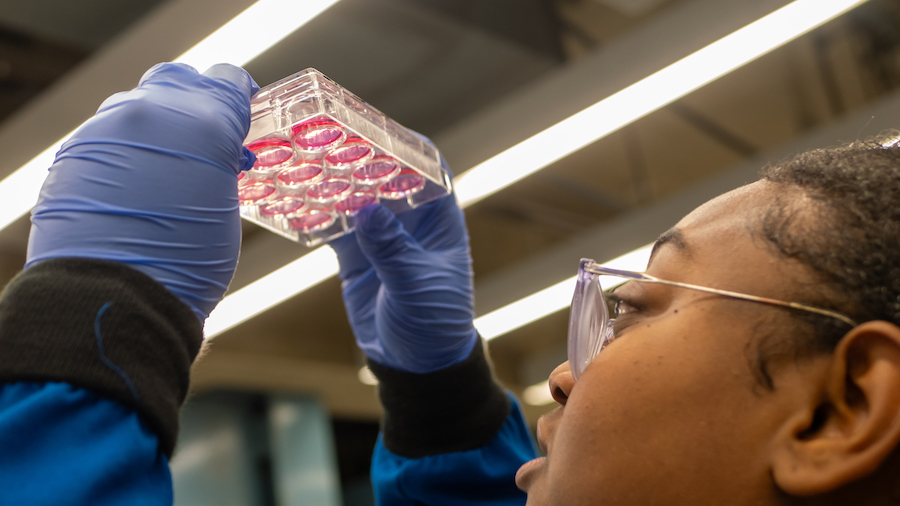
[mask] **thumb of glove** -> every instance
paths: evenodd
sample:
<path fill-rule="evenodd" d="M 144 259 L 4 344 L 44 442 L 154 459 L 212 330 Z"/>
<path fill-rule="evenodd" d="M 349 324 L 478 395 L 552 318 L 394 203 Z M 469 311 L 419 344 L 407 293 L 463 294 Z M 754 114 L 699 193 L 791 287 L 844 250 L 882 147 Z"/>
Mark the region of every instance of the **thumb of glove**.
<path fill-rule="evenodd" d="M 383 284 L 388 291 L 400 289 L 411 281 L 418 281 L 424 270 L 428 268 L 427 253 L 405 229 L 403 225 L 390 210 L 380 205 L 373 205 L 365 208 L 357 214 L 356 228 L 357 241 L 361 250 L 371 263 Z"/>
<path fill-rule="evenodd" d="M 372 265 L 382 286 L 374 301 L 374 330 L 383 349 L 382 356 L 385 364 L 394 365 L 403 370 L 422 373 L 441 369 L 465 359 L 471 352 L 477 341 L 477 333 L 473 326 L 472 290 L 467 248 L 463 247 L 440 250 L 427 250 L 405 229 L 401 221 L 383 206 L 369 206 L 357 215 L 357 240 L 360 249 Z"/>

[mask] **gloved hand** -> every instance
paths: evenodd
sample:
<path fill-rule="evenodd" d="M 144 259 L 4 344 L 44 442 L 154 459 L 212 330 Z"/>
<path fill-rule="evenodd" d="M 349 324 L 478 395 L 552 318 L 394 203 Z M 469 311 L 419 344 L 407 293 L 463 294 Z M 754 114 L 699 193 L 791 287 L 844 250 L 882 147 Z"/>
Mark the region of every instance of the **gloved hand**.
<path fill-rule="evenodd" d="M 468 236 L 463 215 L 452 195 L 396 216 L 381 205 L 367 206 L 357 216 L 356 231 L 331 243 L 339 258 L 344 302 L 358 344 L 368 357 L 381 364 L 407 372 L 424 373 L 436 371 L 462 361 L 470 355 L 479 338 L 473 324 L 474 312 L 472 270 Z"/>
<path fill-rule="evenodd" d="M 81 126 L 59 151 L 32 214 L 32 226 L 28 244 L 26 268 L 42 260 L 63 257 L 80 257 L 124 262 L 157 280 L 187 304 L 202 321 L 224 295 L 237 263 L 241 234 L 237 188 L 237 174 L 253 165 L 254 156 L 241 145 L 249 129 L 249 98 L 260 88 L 244 70 L 230 65 L 215 65 L 201 75 L 187 65 L 164 63 L 147 70 L 135 89 L 113 95 L 101 105 L 96 115 Z"/>

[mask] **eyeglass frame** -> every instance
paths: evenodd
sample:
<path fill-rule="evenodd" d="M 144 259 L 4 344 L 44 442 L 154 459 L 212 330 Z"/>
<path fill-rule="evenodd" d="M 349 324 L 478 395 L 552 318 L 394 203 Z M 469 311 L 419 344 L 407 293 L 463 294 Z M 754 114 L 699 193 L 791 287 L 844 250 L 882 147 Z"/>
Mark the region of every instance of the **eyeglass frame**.
<path fill-rule="evenodd" d="M 580 261 L 570 313 L 567 340 L 567 352 L 571 372 L 576 381 L 590 362 L 614 339 L 614 318 L 610 318 L 605 296 L 599 282 L 599 276 L 606 275 L 624 278 L 630 281 L 635 281 L 668 285 L 744 300 L 800 310 L 834 318 L 855 328 L 859 323 L 841 313 L 796 302 L 792 302 L 686 283 L 660 279 L 647 273 L 622 270 L 599 265 L 594 260 L 584 258 Z M 583 314 L 587 304 L 584 300 L 586 296 L 594 298 L 598 296 L 601 303 L 596 305 L 599 310 L 601 319 L 597 323 L 593 319 L 586 321 Z M 588 334 L 588 342 L 583 342 L 581 335 L 585 330 Z M 596 293 L 588 292 L 592 284 L 596 285 Z M 579 349 L 579 346 L 587 344 L 587 349 Z M 599 328 L 595 330 L 595 322 Z"/>

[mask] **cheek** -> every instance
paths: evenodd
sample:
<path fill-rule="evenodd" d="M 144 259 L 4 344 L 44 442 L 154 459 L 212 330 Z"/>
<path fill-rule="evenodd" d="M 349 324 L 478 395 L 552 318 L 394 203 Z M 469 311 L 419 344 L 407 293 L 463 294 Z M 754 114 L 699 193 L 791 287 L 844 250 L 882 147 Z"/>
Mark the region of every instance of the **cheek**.
<path fill-rule="evenodd" d="M 551 449 L 551 482 L 557 479 L 572 491 L 584 495 L 584 501 L 601 494 L 613 503 L 650 495 L 662 497 L 692 494 L 722 466 L 724 454 L 747 453 L 734 447 L 734 442 L 742 439 L 741 417 L 754 400 L 750 373 L 743 357 L 742 346 L 722 346 L 736 336 L 711 336 L 699 331 L 689 332 L 675 321 L 647 328 L 634 330 L 608 348 L 595 360 L 572 390 Z M 579 498 L 573 496 L 571 504 L 580 504 Z"/>

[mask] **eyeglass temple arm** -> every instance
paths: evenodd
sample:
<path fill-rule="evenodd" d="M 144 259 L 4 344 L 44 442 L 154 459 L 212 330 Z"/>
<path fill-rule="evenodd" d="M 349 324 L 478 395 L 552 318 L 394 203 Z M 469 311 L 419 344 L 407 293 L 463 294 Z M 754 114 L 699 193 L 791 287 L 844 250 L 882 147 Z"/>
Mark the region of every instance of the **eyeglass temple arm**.
<path fill-rule="evenodd" d="M 648 274 L 621 270 L 605 267 L 594 264 L 587 267 L 588 271 L 594 274 L 615 276 L 633 280 L 675 286 L 728 297 L 753 301 L 801 310 L 835 318 L 853 327 L 857 326 L 856 322 L 845 315 L 832 311 L 794 302 L 790 302 L 724 290 L 660 279 Z"/>

